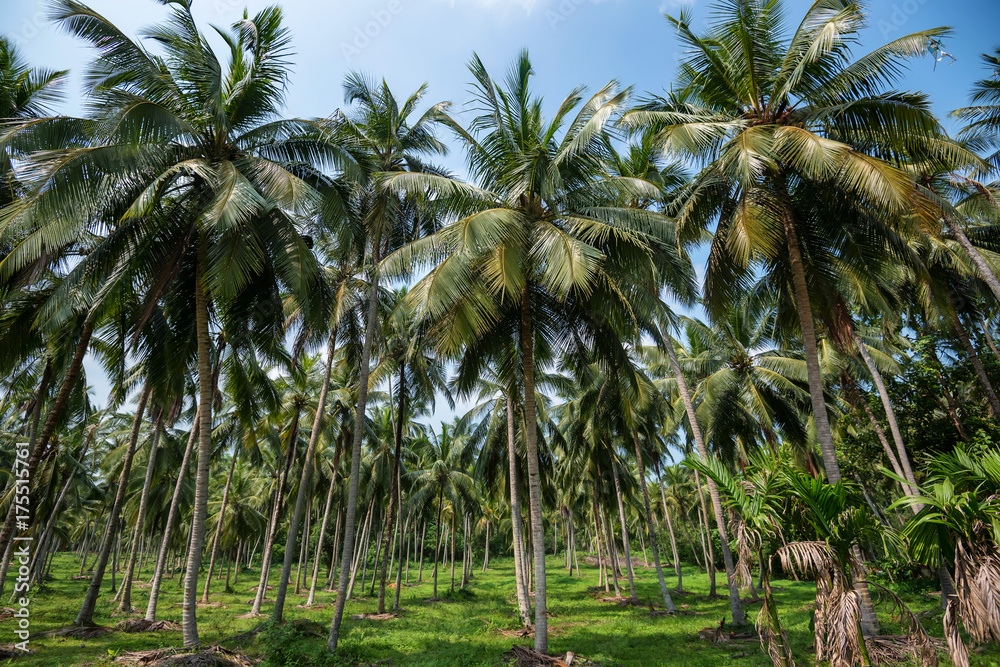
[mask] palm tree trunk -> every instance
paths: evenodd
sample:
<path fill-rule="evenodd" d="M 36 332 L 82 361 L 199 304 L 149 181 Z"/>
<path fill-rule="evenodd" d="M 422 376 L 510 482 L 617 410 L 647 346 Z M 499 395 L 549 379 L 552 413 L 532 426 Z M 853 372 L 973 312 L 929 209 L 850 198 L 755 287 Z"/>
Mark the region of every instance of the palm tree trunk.
<path fill-rule="evenodd" d="M 439 547 L 440 534 L 443 491 L 443 485 L 438 495 L 439 496 L 435 534 L 435 543 L 434 552 L 435 550 L 433 573 L 433 592 L 432 599 L 437 600 L 438 582 L 438 565 L 440 548 Z"/>
<path fill-rule="evenodd" d="M 383 556 L 380 569 L 377 614 L 385 614 L 385 591 L 387 579 L 387 563 L 389 555 L 389 543 L 396 512 L 397 491 L 402 442 L 402 434 L 405 411 L 406 389 L 406 359 L 400 363 L 399 376 L 399 401 L 394 432 L 394 453 L 391 474 L 389 505 L 386 514 L 385 533 L 383 546 Z"/>
<path fill-rule="evenodd" d="M 305 557 L 308 552 L 309 543 L 311 535 L 312 525 L 312 499 L 310 498 L 307 503 L 307 507 L 305 513 L 305 523 L 303 527 L 302 539 L 300 541 L 299 558 L 297 563 L 295 576 L 296 582 L 294 593 L 297 595 L 301 593 L 301 579 L 302 577 Z"/>
<path fill-rule="evenodd" d="M 713 480 L 709 479 L 708 484 L 720 539 L 727 576 L 727 582 L 733 623 L 737 625 L 745 625 L 746 621 L 735 580 L 734 565 L 719 492 Z M 671 341 L 668 336 L 666 347 L 678 386 L 691 430 L 699 455 L 707 461 L 709 456 L 694 409 L 692 399 Z M 816 353 L 814 340 L 813 355 Z"/>
<path fill-rule="evenodd" d="M 319 438 L 332 371 L 338 328 L 333 326 L 328 342 L 327 356 L 323 381 L 303 465 L 295 506 L 288 531 L 281 575 L 279 579 L 272 618 L 275 623 L 282 623 L 283 610 L 291 568 L 291 563 L 295 542 L 298 538 L 299 527 L 304 509 L 307 490 L 310 483 L 316 446 Z M 309 537 L 303 537 L 307 543 Z"/>
<path fill-rule="evenodd" d="M 616 463 L 613 459 L 611 465 L 616 494 L 618 507 L 623 548 L 626 564 L 626 570 L 630 596 L 633 601 L 638 602 L 638 598 L 634 583 L 634 573 L 632 563 L 623 497 L 620 487 Z"/>
<path fill-rule="evenodd" d="M 958 402 L 948 385 L 943 373 L 943 366 L 933 345 L 929 345 L 927 349 L 937 371 L 939 382 L 946 400 L 946 409 L 956 428 L 959 438 L 964 441 L 968 441 L 968 435 L 959 417 L 958 410 L 959 407 Z"/>
<path fill-rule="evenodd" d="M 213 539 L 210 554 L 209 565 L 207 573 L 201 601 L 205 604 L 209 602 L 210 587 L 214 572 L 221 536 L 231 483 L 234 472 L 237 457 L 235 450 L 231 458 L 231 463 L 223 493 L 219 517 Z"/>
<path fill-rule="evenodd" d="M 450 565 L 451 569 L 450 578 L 450 592 L 454 594 L 455 586 L 455 545 L 456 539 L 455 520 L 455 516 L 457 512 L 457 508 L 453 507 L 451 522 L 451 561 Z"/>
<path fill-rule="evenodd" d="M 534 650 L 542 654 L 547 654 L 546 576 L 545 563 L 544 532 L 542 515 L 539 464 L 537 442 L 537 425 L 535 399 L 533 327 L 529 283 L 525 281 L 521 302 L 521 341 L 524 381 L 524 428 L 525 434 L 531 526 L 534 556 L 535 611 L 535 625 Z"/>
<path fill-rule="evenodd" d="M 714 559 L 714 546 L 708 525 L 707 511 L 702 484 L 700 481 L 700 475 L 696 469 L 695 476 L 699 501 L 699 519 L 700 533 L 705 560 L 708 565 L 708 571 L 710 578 L 710 596 L 716 595 L 716 562 Z"/>
<path fill-rule="evenodd" d="M 633 440 L 636 451 L 639 477 L 641 489 L 643 494 L 645 514 L 648 534 L 662 596 L 668 611 L 676 614 L 676 608 L 669 593 L 666 585 L 659 554 L 659 540 L 653 520 L 650 501 L 645 476 L 644 461 L 639 441 L 633 431 Z"/>
<path fill-rule="evenodd" d="M 943 215 L 944 222 L 949 230 L 976 266 L 983 281 L 987 284 L 997 300 L 1000 301 L 1000 281 L 994 273 L 989 265 L 978 250 L 970 241 L 959 223 L 954 222 L 948 215 Z"/>
<path fill-rule="evenodd" d="M 672 523 L 671 515 L 665 494 L 665 490 L 659 465 L 657 462 L 655 465 L 659 487 L 661 492 L 661 498 L 664 510 L 664 516 L 667 523 L 671 546 L 673 564 L 677 578 L 677 586 L 675 590 L 683 593 L 682 572 L 679 559 L 676 539 Z"/>
<path fill-rule="evenodd" d="M 795 225 L 791 212 L 786 210 L 783 216 L 794 296 L 803 339 L 806 360 L 809 389 L 819 443 L 829 481 L 834 484 L 842 478 L 837 460 L 823 392 L 823 380 L 819 362 L 817 340 L 806 275 Z"/>
<path fill-rule="evenodd" d="M 288 475 L 297 454 L 298 434 L 298 427 L 301 405 L 297 403 L 293 415 L 293 419 L 289 427 L 288 450 L 279 478 L 272 508 L 268 530 L 263 547 L 259 583 L 250 615 L 260 614 L 261 605 L 266 597 L 266 592 L 270 573 L 274 542 L 280 520 L 280 513 L 284 498 Z"/>
<path fill-rule="evenodd" d="M 86 595 L 74 623 L 77 626 L 94 626 L 93 615 L 106 567 L 115 541 L 121 508 L 123 504 L 144 413 L 152 389 L 147 380 L 139 397 L 133 422 L 128 446 L 126 451 L 114 501 L 109 514 L 108 529 L 97 560 Z"/>
<path fill-rule="evenodd" d="M 951 311 L 951 318 L 957 334 L 972 364 L 976 375 L 985 393 L 992 412 L 995 418 L 1000 418 L 1000 402 L 982 363 L 957 312 Z"/>
<path fill-rule="evenodd" d="M 420 543 L 420 547 L 418 571 L 418 576 L 417 581 L 422 583 L 422 571 L 425 549 L 426 527 L 426 519 L 423 522 L 422 534 Z"/>
<path fill-rule="evenodd" d="M 145 522 L 148 505 L 148 499 L 154 473 L 160 435 L 163 424 L 163 410 L 158 410 L 151 441 L 146 473 L 130 547 L 128 560 L 120 594 L 120 611 L 131 612 L 132 608 L 131 599 L 131 591 L 136 561 L 138 554 L 136 547 L 142 534 L 142 527 Z"/>
<path fill-rule="evenodd" d="M 404 564 L 403 561 L 404 554 L 406 553 L 409 542 L 408 530 L 413 517 L 412 518 L 412 510 L 406 521 L 402 526 L 402 530 L 399 539 L 398 561 L 396 573 L 395 584 L 394 599 L 392 609 L 397 612 L 400 608 L 400 599 L 402 584 L 402 577 Z M 400 519 L 402 516 L 402 494 L 400 489 L 398 490 L 399 496 L 398 500 L 400 508 Z"/>
<path fill-rule="evenodd" d="M 373 269 L 368 298 L 368 308 L 365 333 L 360 365 L 358 396 L 353 437 L 352 455 L 345 520 L 343 550 L 341 560 L 341 569 L 334 615 L 328 640 L 328 651 L 336 652 L 347 594 L 349 574 L 346 569 L 354 556 L 354 531 L 356 518 L 364 425 L 367 403 L 371 353 L 377 326 L 379 249 L 380 241 L 376 240 L 373 250 Z"/>
<path fill-rule="evenodd" d="M 490 522 L 487 520 L 485 528 L 485 546 L 484 561 L 483 566 L 481 571 L 485 573 L 487 570 L 489 562 L 489 540 Z"/>
<path fill-rule="evenodd" d="M 868 368 L 879 395 L 896 448 L 899 467 L 903 470 L 900 476 L 905 478 L 911 487 L 907 490 L 909 495 L 916 495 L 917 489 L 915 478 L 898 423 L 887 389 L 881 374 L 870 355 L 866 347 L 855 329 L 851 326 L 851 332 L 855 346 Z"/>
<path fill-rule="evenodd" d="M 508 391 L 505 401 L 507 415 L 509 478 L 511 515 L 513 538 L 515 578 L 517 602 L 522 624 L 527 627 L 530 623 L 530 607 L 527 596 L 526 577 L 523 560 L 523 539 L 521 521 L 521 508 L 518 490 L 518 472 L 515 433 L 515 419 L 513 406 L 514 390 L 512 386 Z"/>
<path fill-rule="evenodd" d="M 149 621 L 155 621 L 159 594 L 164 573 L 168 559 L 172 531 L 179 512 L 179 506 L 184 477 L 187 471 L 194 442 L 197 438 L 200 427 L 200 414 L 202 407 L 199 403 L 178 473 L 168 514 L 153 575 L 145 619 Z"/>
<path fill-rule="evenodd" d="M 315 594 L 323 545 L 336 483 L 335 475 L 331 477 L 323 517 L 320 525 L 320 529 L 313 559 L 313 568 L 309 591 L 307 600 L 305 604 L 306 607 L 312 606 L 315 602 Z M 338 449 L 335 455 L 335 460 L 339 456 L 340 442 L 338 438 Z"/>
<path fill-rule="evenodd" d="M 212 418 L 213 380 L 209 332 L 209 298 L 205 276 L 207 248 L 205 234 L 200 234 L 195 274 L 196 323 L 199 378 L 199 404 L 207 408 L 199 412 L 200 425 L 195 483 L 195 495 L 191 526 L 192 537 L 187 559 L 182 610 L 183 643 L 185 647 L 196 647 L 200 644 L 196 619 L 197 581 L 202 561 L 209 490 L 211 455 Z"/>
<path fill-rule="evenodd" d="M 1000 351 L 997 347 L 994 339 L 992 335 L 988 324 L 981 313 L 979 316 L 980 323 L 985 339 L 995 358 L 1000 362 Z"/>

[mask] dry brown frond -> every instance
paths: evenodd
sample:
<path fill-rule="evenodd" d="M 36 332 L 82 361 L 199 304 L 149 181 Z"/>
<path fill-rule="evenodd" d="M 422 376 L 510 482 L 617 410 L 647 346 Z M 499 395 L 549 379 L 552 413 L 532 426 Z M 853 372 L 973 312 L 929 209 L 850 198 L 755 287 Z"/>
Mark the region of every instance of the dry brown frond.
<path fill-rule="evenodd" d="M 826 542 L 818 541 L 800 541 L 786 544 L 777 550 L 783 569 L 796 572 L 803 577 L 809 577 L 817 579 L 831 577 L 830 572 L 835 569 L 835 556 L 831 548 Z"/>
<path fill-rule="evenodd" d="M 974 641 L 981 643 L 992 641 L 1000 641 L 1000 556 L 995 545 L 984 540 L 974 546 L 968 545 L 964 539 L 959 539 L 956 544 L 955 569 L 955 582 L 959 600 L 958 615 L 964 627 Z"/>
<path fill-rule="evenodd" d="M 761 540 L 759 535 L 754 531 L 750 530 L 737 512 L 731 511 L 731 524 L 736 546 L 737 561 L 735 566 L 734 579 L 740 590 L 747 591 L 753 586 L 751 567 L 755 560 L 755 555 L 759 549 Z"/>
<path fill-rule="evenodd" d="M 948 647 L 949 655 L 954 667 L 970 667 L 968 650 L 959 633 L 957 614 L 959 603 L 957 599 L 952 598 L 948 602 L 943 619 L 944 632 Z"/>

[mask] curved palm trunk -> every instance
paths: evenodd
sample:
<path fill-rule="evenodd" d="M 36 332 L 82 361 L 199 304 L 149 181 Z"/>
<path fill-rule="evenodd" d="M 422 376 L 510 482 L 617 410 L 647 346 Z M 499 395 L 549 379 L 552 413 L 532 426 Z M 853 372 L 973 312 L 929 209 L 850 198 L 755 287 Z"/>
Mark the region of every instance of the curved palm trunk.
<path fill-rule="evenodd" d="M 268 531 L 263 548 L 259 583 L 250 615 L 256 615 L 260 613 L 261 606 L 265 598 L 270 573 L 274 542 L 280 520 L 280 512 L 283 504 L 288 475 L 296 455 L 298 439 L 298 425 L 301 406 L 297 405 L 289 428 L 288 451 L 279 478 L 271 513 Z"/>
<path fill-rule="evenodd" d="M 916 495 L 917 489 L 915 478 L 898 423 L 885 383 L 869 352 L 853 327 L 851 327 L 851 332 L 855 346 L 866 365 L 872 377 L 882 403 L 894 442 L 898 458 L 897 460 L 902 472 L 901 476 L 907 480 L 911 488 L 907 490 L 909 495 Z"/>
<path fill-rule="evenodd" d="M 275 624 L 282 621 L 284 603 L 287 592 L 295 542 L 298 538 L 299 527 L 303 515 L 308 487 L 311 479 L 315 450 L 318 442 L 331 376 L 338 328 L 334 327 L 329 338 L 324 378 L 317 404 L 315 415 L 306 452 L 294 509 L 287 535 L 282 570 L 279 580 L 272 617 Z M 308 537 L 304 536 L 306 542 Z"/>
<path fill-rule="evenodd" d="M 391 475 L 389 505 L 387 509 L 382 549 L 382 558 L 380 566 L 377 614 L 385 614 L 385 593 L 387 578 L 387 568 L 390 552 L 390 541 L 392 537 L 396 511 L 399 469 L 401 456 L 402 436 L 405 409 L 406 389 L 406 361 L 404 358 L 399 371 L 399 402 L 394 431 L 394 454 Z"/>
<path fill-rule="evenodd" d="M 108 520 L 108 528 L 83 602 L 73 625 L 78 626 L 94 626 L 93 615 L 103 578 L 114 543 L 119 523 L 119 516 L 126 492 L 143 416 L 151 391 L 147 380 L 139 398 L 121 473 L 119 477 L 117 490 Z"/>
<path fill-rule="evenodd" d="M 538 451 L 537 446 L 534 365 L 533 328 L 529 286 L 526 280 L 522 295 L 521 306 L 521 341 L 524 381 L 524 419 L 530 512 L 534 560 L 535 614 L 535 635 L 534 650 L 543 654 L 547 654 L 546 576 L 545 563 L 544 529 L 542 516 Z"/>
<path fill-rule="evenodd" d="M 513 388 L 510 388 L 505 400 L 507 415 L 510 500 L 512 527 L 515 556 L 514 560 L 517 601 L 522 624 L 528 627 L 531 618 L 530 607 L 527 596 L 526 575 L 522 558 L 524 553 L 521 520 L 521 507 L 519 498 L 515 436 L 515 428 L 513 402 Z"/>
<path fill-rule="evenodd" d="M 210 587 L 214 572 L 219 546 L 221 539 L 222 530 L 229 497 L 229 493 L 237 456 L 234 450 L 223 493 L 218 522 L 213 537 L 212 545 L 210 553 L 209 565 L 201 600 L 204 604 L 209 602 Z"/>
<path fill-rule="evenodd" d="M 707 569 L 710 579 L 710 590 L 709 597 L 717 595 L 716 576 L 716 562 L 714 558 L 714 547 L 708 524 L 708 517 L 704 494 L 699 472 L 695 470 L 695 477 L 699 502 L 698 508 L 699 514 L 699 535 L 702 543 L 703 555 L 708 566 Z"/>
<path fill-rule="evenodd" d="M 1000 282 L 982 255 L 970 241 L 961 226 L 961 225 L 951 220 L 950 216 L 944 215 L 944 221 L 947 227 L 963 249 L 969 256 L 979 271 L 980 276 L 990 289 L 1000 303 Z"/>
<path fill-rule="evenodd" d="M 168 514 L 153 575 L 145 619 L 149 621 L 155 621 L 159 594 L 163 576 L 167 563 L 172 532 L 178 515 L 180 498 L 184 477 L 189 466 L 190 456 L 200 428 L 200 419 L 201 405 L 199 404 L 195 416 L 194 421 L 178 473 Z"/>
<path fill-rule="evenodd" d="M 957 312 L 952 311 L 951 318 L 957 334 L 969 358 L 979 382 L 985 393 L 992 412 L 995 418 L 1000 418 L 1000 402 L 992 384 L 963 324 Z"/>
<path fill-rule="evenodd" d="M 205 524 L 209 491 L 212 424 L 213 375 L 210 354 L 209 321 L 209 297 L 204 279 L 206 264 L 206 239 L 202 233 L 199 243 L 195 277 L 196 322 L 199 380 L 199 404 L 208 408 L 199 412 L 200 425 L 198 445 L 198 456 L 196 469 L 194 506 L 191 524 L 191 538 L 188 552 L 183 591 L 182 622 L 183 642 L 185 647 L 196 647 L 200 644 L 196 618 L 197 582 L 202 560 L 205 535 Z"/>
<path fill-rule="evenodd" d="M 634 580 L 634 574 L 630 549 L 630 543 L 627 528 L 625 511 L 623 497 L 620 487 L 616 463 L 612 460 L 612 473 L 616 494 L 619 513 L 622 541 L 626 565 L 626 571 L 630 594 L 631 599 L 637 603 L 638 597 L 635 589 Z"/>
<path fill-rule="evenodd" d="M 726 571 L 733 624 L 745 625 L 746 621 L 735 579 L 735 571 L 719 491 L 713 480 L 709 479 L 708 484 L 721 544 Z M 668 337 L 666 347 L 694 440 L 699 454 L 703 459 L 708 460 L 709 456 L 694 409 L 692 399 L 672 345 L 672 340 Z M 813 351 L 815 355 L 815 345 Z"/>
<path fill-rule="evenodd" d="M 130 544 L 129 555 L 120 593 L 120 611 L 127 612 L 132 611 L 131 596 L 131 590 L 138 552 L 137 548 L 146 516 L 148 505 L 148 499 L 153 477 L 158 450 L 159 439 L 163 424 L 163 411 L 160 410 L 155 421 L 154 431 L 150 446 L 150 453 L 134 530 Z"/>
<path fill-rule="evenodd" d="M 651 506 L 645 476 L 645 470 L 643 457 L 639 441 L 633 431 L 633 440 L 636 451 L 640 484 L 643 495 L 647 532 L 652 551 L 660 589 L 667 609 L 672 613 L 676 613 L 676 608 L 669 593 L 666 585 L 659 554 L 659 540 L 652 515 Z"/>
<path fill-rule="evenodd" d="M 328 640 L 328 650 L 336 651 L 346 598 L 349 579 L 348 567 L 354 554 L 354 533 L 358 500 L 358 491 L 360 479 L 361 451 L 368 392 L 368 384 L 370 372 L 370 360 L 377 322 L 378 290 L 378 273 L 375 269 L 369 290 L 365 337 L 363 345 L 359 377 L 358 402 L 355 417 L 355 426 L 353 435 L 352 456 L 344 530 L 344 541 L 341 562 L 341 569 L 334 615 Z M 373 264 L 376 268 L 379 262 L 378 241 L 373 256 Z"/>

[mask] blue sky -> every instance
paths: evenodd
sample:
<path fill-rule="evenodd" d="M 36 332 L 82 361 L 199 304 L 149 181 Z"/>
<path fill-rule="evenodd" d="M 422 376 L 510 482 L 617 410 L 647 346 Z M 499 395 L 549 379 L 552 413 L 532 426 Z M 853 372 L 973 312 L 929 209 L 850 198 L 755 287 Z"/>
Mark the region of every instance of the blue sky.
<path fill-rule="evenodd" d="M 520 49 L 529 48 L 536 73 L 535 90 L 554 108 L 573 87 L 584 84 L 594 91 L 613 78 L 635 88 L 637 94 L 661 91 L 670 85 L 680 53 L 676 36 L 662 16 L 689 6 L 698 25 L 711 16 L 710 2 L 683 3 L 676 0 L 353 0 L 349 1 L 286 0 L 280 3 L 294 37 L 295 67 L 288 96 L 288 116 L 327 116 L 342 104 L 342 76 L 353 68 L 387 80 L 399 98 L 428 81 L 427 103 L 452 100 L 457 117 L 463 118 L 470 77 L 466 66 L 472 51 L 478 52 L 494 76 L 499 77 Z M 958 62 L 937 64 L 929 57 L 914 61 L 898 89 L 923 91 L 932 96 L 935 112 L 950 131 L 956 129 L 947 112 L 967 103 L 971 84 L 984 75 L 978 55 L 1000 46 L 1000 15 L 996 0 L 873 0 L 860 52 L 917 30 L 950 25 L 955 33 L 944 45 Z M 74 72 L 62 112 L 79 114 L 83 109 L 80 74 L 92 52 L 47 22 L 45 0 L 1 0 L 0 31 L 16 41 L 28 59 L 35 64 Z M 130 34 L 166 15 L 167 9 L 152 0 L 92 0 L 89 4 Z M 194 13 L 201 24 L 227 25 L 240 17 L 245 6 L 253 13 L 271 2 L 256 0 L 194 0 Z M 787 23 L 795 24 L 810 4 L 803 0 L 787 0 Z M 103 403 L 108 389 L 93 364 L 87 363 L 98 403 Z M 461 172 L 461 157 L 454 154 L 445 164 Z"/>

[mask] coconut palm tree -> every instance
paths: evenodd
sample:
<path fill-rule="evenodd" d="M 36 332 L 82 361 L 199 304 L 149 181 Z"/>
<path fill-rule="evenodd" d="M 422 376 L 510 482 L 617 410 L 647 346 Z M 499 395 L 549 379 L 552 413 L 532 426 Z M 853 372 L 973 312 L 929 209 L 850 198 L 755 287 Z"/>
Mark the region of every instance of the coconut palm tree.
<path fill-rule="evenodd" d="M 840 474 L 824 400 L 814 315 L 821 276 L 837 272 L 836 264 L 869 261 L 853 248 L 864 239 L 850 232 L 850 226 L 869 219 L 890 230 L 903 226 L 915 192 L 914 181 L 901 166 L 910 157 L 951 151 L 924 95 L 883 91 L 899 76 L 903 59 L 928 53 L 930 40 L 947 34 L 942 28 L 907 35 L 852 61 L 852 47 L 865 20 L 864 8 L 854 2 L 821 0 L 813 4 L 792 34 L 785 33 L 782 22 L 787 3 L 758 0 L 728 0 L 721 3 L 705 33 L 695 34 L 688 11 L 669 19 L 690 52 L 681 63 L 677 93 L 652 99 L 623 118 L 628 127 L 656 132 L 655 145 L 673 155 L 689 157 L 705 165 L 675 205 L 681 230 L 701 229 L 720 216 L 711 247 L 706 283 L 706 307 L 719 314 L 744 290 L 756 270 L 773 273 L 792 296 L 804 346 L 810 394 L 819 442 L 829 480 L 838 481 Z M 837 197 L 854 215 L 837 217 L 836 233 L 818 234 L 816 203 Z"/>
<path fill-rule="evenodd" d="M 349 203 L 349 224 L 357 254 L 369 268 L 369 283 L 363 345 L 360 362 L 360 381 L 351 456 L 351 469 L 344 527 L 344 538 L 338 594 L 328 642 L 329 651 L 336 651 L 349 581 L 348 565 L 354 556 L 354 538 L 364 421 L 369 389 L 370 363 L 378 327 L 377 316 L 380 275 L 375 269 L 386 255 L 403 245 L 425 236 L 435 229 L 435 216 L 425 214 L 416 197 L 400 196 L 381 186 L 380 182 L 372 181 L 353 190 Z M 344 121 L 345 134 L 360 148 L 370 170 L 382 178 L 401 173 L 442 173 L 438 168 L 424 163 L 425 158 L 444 154 L 447 147 L 434 136 L 433 125 L 448 104 L 443 102 L 435 105 L 414 120 L 412 119 L 426 91 L 426 85 L 420 87 L 400 105 L 385 80 L 379 85 L 358 73 L 351 73 L 345 78 L 344 87 L 346 102 L 355 105 Z"/>
<path fill-rule="evenodd" d="M 535 392 L 536 352 L 562 347 L 569 356 L 589 357 L 593 346 L 602 354 L 603 341 L 636 340 L 659 306 L 658 291 L 664 281 L 672 281 L 676 292 L 691 291 L 672 262 L 679 259 L 672 223 L 659 213 L 622 206 L 621 201 L 659 197 L 660 187 L 643 179 L 608 176 L 604 136 L 612 116 L 622 110 L 628 94 L 611 81 L 586 102 L 577 88 L 563 101 L 550 121 L 543 118 L 541 101 L 532 95 L 529 83 L 532 69 L 527 53 L 520 54 L 503 85 L 494 81 L 477 55 L 470 64 L 478 114 L 467 131 L 452 120 L 447 121 L 465 143 L 474 186 L 431 174 L 398 174 L 387 181 L 387 185 L 405 192 L 431 194 L 435 205 L 459 218 L 440 232 L 387 258 L 384 269 L 390 275 L 419 264 L 435 264 L 434 269 L 409 292 L 433 326 L 440 354 L 457 355 L 462 347 L 500 330 L 511 334 L 501 345 L 515 344 L 523 390 L 524 424 L 537 424 Z M 547 648 L 545 574 L 545 548 L 537 432 L 529 426 L 525 431 L 535 584 L 535 650 L 544 653 Z"/>
<path fill-rule="evenodd" d="M 464 430 L 454 425 L 442 424 L 440 434 L 432 431 L 413 446 L 418 449 L 422 469 L 410 473 L 414 488 L 409 501 L 412 507 L 421 508 L 433 504 L 436 513 L 435 542 L 435 557 L 433 575 L 433 599 L 438 599 L 438 556 L 440 548 L 442 513 L 446 500 L 455 507 L 462 503 L 475 504 L 475 486 L 473 478 L 468 472 L 474 451 Z"/>

